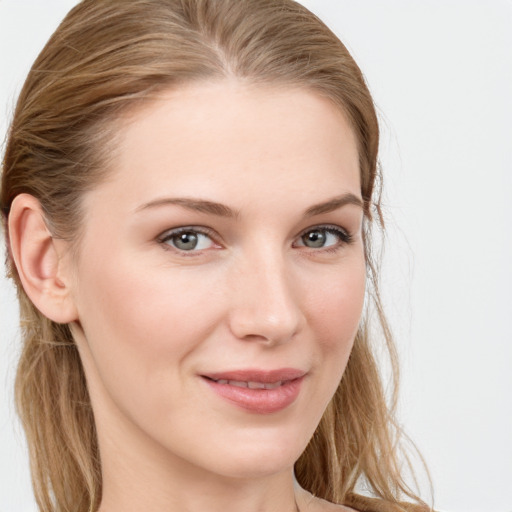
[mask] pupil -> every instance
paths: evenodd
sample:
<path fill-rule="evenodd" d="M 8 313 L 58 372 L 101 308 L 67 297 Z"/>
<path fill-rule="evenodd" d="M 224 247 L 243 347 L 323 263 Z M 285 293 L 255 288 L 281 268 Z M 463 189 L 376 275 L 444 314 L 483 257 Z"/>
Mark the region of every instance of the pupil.
<path fill-rule="evenodd" d="M 189 232 L 187 233 L 182 233 L 176 236 L 174 242 L 176 247 L 183 250 L 189 250 L 193 249 L 197 246 L 198 240 L 198 236 L 194 233 Z"/>
<path fill-rule="evenodd" d="M 303 240 L 306 246 L 317 248 L 324 246 L 326 237 L 324 232 L 318 231 L 312 231 L 305 236 Z"/>

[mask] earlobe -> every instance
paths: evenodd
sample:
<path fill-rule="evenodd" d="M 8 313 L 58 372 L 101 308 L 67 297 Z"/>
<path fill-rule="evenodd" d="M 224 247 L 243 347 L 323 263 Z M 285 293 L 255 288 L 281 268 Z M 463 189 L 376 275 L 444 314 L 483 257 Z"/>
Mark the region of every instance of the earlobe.
<path fill-rule="evenodd" d="M 77 319 L 77 313 L 70 291 L 70 276 L 66 274 L 66 267 L 63 262 L 64 242 L 54 239 L 46 224 L 39 200 L 28 194 L 20 194 L 14 199 L 9 213 L 8 226 L 9 240 L 11 253 L 23 287 L 28 296 L 39 311 L 51 320 L 58 323 L 68 323 Z"/>

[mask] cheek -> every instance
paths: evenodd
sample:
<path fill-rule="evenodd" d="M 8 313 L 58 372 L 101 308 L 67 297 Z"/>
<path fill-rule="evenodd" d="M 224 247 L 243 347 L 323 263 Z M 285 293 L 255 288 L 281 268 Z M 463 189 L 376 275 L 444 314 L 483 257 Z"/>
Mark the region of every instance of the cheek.
<path fill-rule="evenodd" d="M 316 280 L 315 293 L 307 293 L 308 301 L 305 309 L 308 313 L 308 326 L 313 340 L 314 352 L 312 370 L 313 394 L 308 403 L 308 413 L 312 419 L 304 440 L 308 442 L 338 387 L 346 367 L 360 322 L 365 296 L 366 271 L 363 257 L 352 260 L 351 264 L 337 266 L 330 272 L 323 273 L 321 279 Z"/>
<path fill-rule="evenodd" d="M 113 258 L 116 264 L 88 262 L 87 268 L 81 269 L 82 275 L 78 304 L 81 323 L 85 334 L 83 356 L 89 361 L 90 377 L 108 389 L 110 394 L 121 397 L 131 396 L 134 401 L 140 393 L 141 387 L 152 386 L 163 380 L 168 381 L 180 375 L 180 363 L 208 336 L 218 314 L 215 308 L 216 301 L 210 300 L 208 281 L 190 273 L 156 269 Z"/>
<path fill-rule="evenodd" d="M 348 356 L 360 322 L 364 302 L 366 277 L 364 260 L 357 260 L 343 268 L 334 269 L 330 274 L 325 275 L 322 282 L 322 286 L 317 287 L 317 293 L 309 295 L 309 322 L 312 329 L 316 334 L 323 350 L 331 355 Z"/>

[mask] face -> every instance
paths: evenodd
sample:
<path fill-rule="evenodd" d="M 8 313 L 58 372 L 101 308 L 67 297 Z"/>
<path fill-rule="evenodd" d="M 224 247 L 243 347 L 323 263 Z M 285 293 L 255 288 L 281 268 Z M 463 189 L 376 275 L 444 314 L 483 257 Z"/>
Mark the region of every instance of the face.
<path fill-rule="evenodd" d="M 74 270 L 73 298 L 79 315 L 73 328 L 87 375 L 104 462 L 109 452 L 157 453 L 168 462 L 227 476 L 269 474 L 290 468 L 308 443 L 343 374 L 360 319 L 365 289 L 365 268 L 361 226 L 363 217 L 356 141 L 347 120 L 330 102 L 306 90 L 257 87 L 225 82 L 194 85 L 167 92 L 119 123 L 119 142 L 110 178 L 84 197 L 84 232 Z"/>

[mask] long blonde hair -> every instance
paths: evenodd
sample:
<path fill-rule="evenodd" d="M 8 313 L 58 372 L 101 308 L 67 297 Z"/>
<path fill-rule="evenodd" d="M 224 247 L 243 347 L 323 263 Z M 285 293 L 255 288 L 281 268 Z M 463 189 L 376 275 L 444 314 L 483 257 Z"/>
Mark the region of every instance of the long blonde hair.
<path fill-rule="evenodd" d="M 397 357 L 378 294 L 378 274 L 370 243 L 371 224 L 381 224 L 377 153 L 380 134 L 374 106 L 362 73 L 342 43 L 315 15 L 291 0 L 84 0 L 69 13 L 34 63 L 19 98 L 8 137 L 4 158 L 0 201 L 5 225 L 14 196 L 29 192 L 40 201 L 52 234 L 77 243 L 82 219 L 81 196 L 104 178 L 110 153 L 115 144 L 115 121 L 127 110 L 159 90 L 194 81 L 231 76 L 254 83 L 300 86 L 330 99 L 348 118 L 359 143 L 361 190 L 365 205 L 365 245 L 368 274 L 368 303 L 345 374 L 314 435 L 294 469 L 299 483 L 313 494 L 336 503 L 352 503 L 357 483 L 363 482 L 374 495 L 395 503 L 404 496 L 419 502 L 404 480 L 399 449 L 400 431 L 395 422 Z M 102 474 L 94 420 L 81 361 L 68 326 L 57 324 L 44 317 L 31 303 L 22 287 L 12 260 L 8 254 L 8 273 L 16 283 L 20 303 L 23 346 L 16 379 L 16 405 L 27 435 L 36 500 L 42 512 L 95 511 L 101 500 Z M 370 341 L 378 339 L 387 350 L 395 378 L 387 401 Z M 369 318 L 373 316 L 381 332 L 377 338 L 370 330 Z"/>

